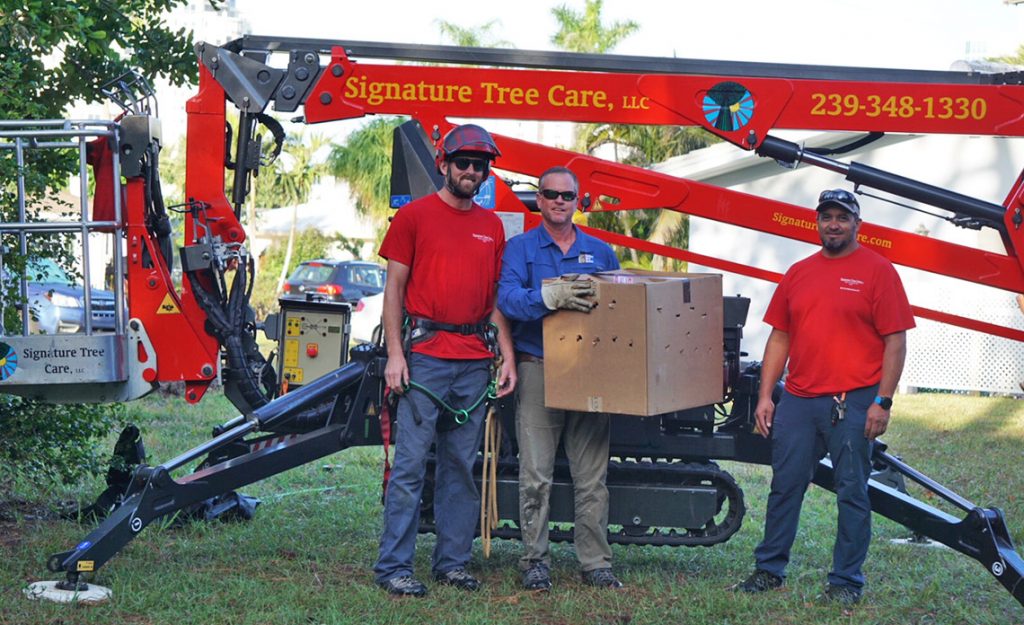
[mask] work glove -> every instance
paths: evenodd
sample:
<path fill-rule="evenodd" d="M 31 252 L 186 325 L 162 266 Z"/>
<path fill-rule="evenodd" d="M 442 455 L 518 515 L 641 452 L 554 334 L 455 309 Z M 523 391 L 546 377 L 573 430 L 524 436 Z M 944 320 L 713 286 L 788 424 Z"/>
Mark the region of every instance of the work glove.
<path fill-rule="evenodd" d="M 558 280 L 542 285 L 541 293 L 544 304 L 550 310 L 564 309 L 589 313 L 597 304 L 592 298 L 596 293 L 596 289 L 592 280 L 588 279 L 578 280 L 579 274 L 566 274 Z"/>

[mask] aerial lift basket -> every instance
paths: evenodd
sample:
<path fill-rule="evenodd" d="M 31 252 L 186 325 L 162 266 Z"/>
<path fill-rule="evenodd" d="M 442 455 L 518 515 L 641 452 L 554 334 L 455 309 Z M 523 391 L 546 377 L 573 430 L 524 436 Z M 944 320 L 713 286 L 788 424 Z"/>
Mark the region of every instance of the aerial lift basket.
<path fill-rule="evenodd" d="M 0 315 L 14 306 L 16 321 L 0 327 L 0 391 L 50 402 L 104 402 L 132 400 L 150 391 L 156 355 L 140 322 L 127 319 L 123 243 L 123 221 L 122 151 L 125 135 L 133 132 L 129 118 L 120 122 L 68 121 L 0 122 L 0 159 L 6 159 L 15 173 L 7 188 L 12 192 L 0 195 L 0 267 L 5 292 L 0 297 Z M 15 269 L 14 256 L 26 260 L 39 253 L 38 241 L 54 241 L 67 236 L 76 248 L 76 271 L 81 273 L 80 284 L 67 286 L 79 289 L 56 298 L 53 286 L 34 282 L 37 277 Z M 72 198 L 54 201 L 31 196 L 25 177 L 32 175 L 32 164 L 44 158 L 77 159 L 77 182 L 72 178 Z M 111 302 L 105 290 L 95 288 L 96 256 L 109 252 L 107 286 L 114 296 Z M 40 322 L 43 315 L 57 315 L 58 306 L 65 306 L 63 317 L 75 317 L 70 327 L 65 318 L 58 327 L 45 330 Z M 95 188 L 90 212 L 90 183 Z"/>

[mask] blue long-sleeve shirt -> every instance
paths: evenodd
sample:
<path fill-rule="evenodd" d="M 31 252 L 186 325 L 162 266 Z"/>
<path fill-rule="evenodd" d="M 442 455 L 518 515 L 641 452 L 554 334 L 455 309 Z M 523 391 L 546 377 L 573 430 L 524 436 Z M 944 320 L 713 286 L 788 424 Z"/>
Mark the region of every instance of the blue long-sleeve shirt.
<path fill-rule="evenodd" d="M 541 292 L 543 280 L 569 273 L 591 274 L 619 269 L 619 262 L 612 248 L 606 243 L 576 228 L 576 239 L 565 255 L 542 225 L 511 238 L 506 244 L 498 287 L 497 305 L 511 323 L 514 350 L 538 357 L 543 357 L 542 318 L 552 312 L 543 303 Z"/>

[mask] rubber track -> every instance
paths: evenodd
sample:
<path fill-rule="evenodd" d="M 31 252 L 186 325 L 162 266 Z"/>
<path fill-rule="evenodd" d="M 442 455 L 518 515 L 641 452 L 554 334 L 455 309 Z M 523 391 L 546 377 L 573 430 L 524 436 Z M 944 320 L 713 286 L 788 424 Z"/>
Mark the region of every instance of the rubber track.
<path fill-rule="evenodd" d="M 731 475 L 712 462 L 705 463 L 661 462 L 627 460 L 610 462 L 607 483 L 611 485 L 633 485 L 641 490 L 646 486 L 696 486 L 713 487 L 718 490 L 718 520 L 713 519 L 702 527 L 688 528 L 625 526 L 616 531 L 609 530 L 609 542 L 617 544 L 668 546 L 712 546 L 726 541 L 740 529 L 745 512 L 743 492 Z M 491 535 L 498 538 L 521 539 L 520 531 L 513 521 L 502 521 Z M 560 523 L 550 529 L 549 540 L 553 542 L 570 542 L 574 539 L 570 524 Z M 428 507 L 421 519 L 420 532 L 432 532 L 434 528 Z"/>

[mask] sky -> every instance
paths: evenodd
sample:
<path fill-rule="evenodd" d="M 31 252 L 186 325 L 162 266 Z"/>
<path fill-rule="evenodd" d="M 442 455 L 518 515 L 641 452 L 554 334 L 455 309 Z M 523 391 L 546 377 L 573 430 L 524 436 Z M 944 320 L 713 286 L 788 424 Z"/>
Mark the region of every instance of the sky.
<path fill-rule="evenodd" d="M 686 0 L 605 0 L 602 13 L 605 23 L 632 19 L 640 25 L 640 30 L 613 49 L 613 53 L 703 59 L 947 70 L 955 60 L 1012 54 L 1024 40 L 1024 6 L 1005 5 L 1004 0 L 722 0 L 718 2 Z M 550 40 L 558 25 L 550 10 L 561 3 L 582 12 L 584 0 L 516 0 L 512 2 L 429 2 L 421 0 L 303 0 L 284 5 L 278 0 L 235 0 L 239 12 L 249 23 L 252 34 L 430 44 L 447 43 L 441 40 L 436 20 L 445 20 L 466 28 L 500 20 L 492 32 L 521 49 L 555 49 Z"/>

